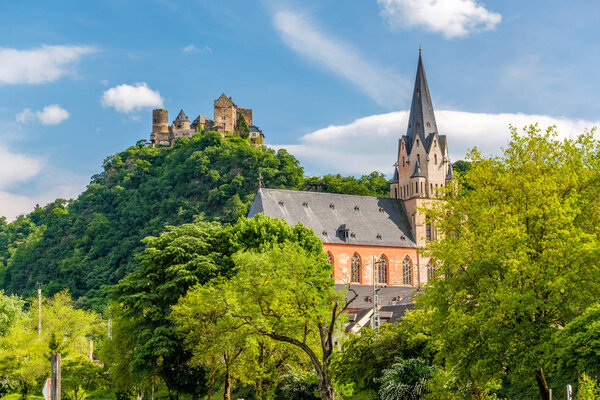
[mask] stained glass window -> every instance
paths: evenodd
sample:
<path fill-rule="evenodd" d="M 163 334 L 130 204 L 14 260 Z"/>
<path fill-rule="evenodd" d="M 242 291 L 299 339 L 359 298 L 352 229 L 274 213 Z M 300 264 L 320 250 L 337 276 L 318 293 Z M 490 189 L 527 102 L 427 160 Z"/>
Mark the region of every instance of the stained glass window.
<path fill-rule="evenodd" d="M 411 260 L 407 255 L 402 262 L 403 284 L 408 285 L 412 285 L 412 262 Z"/>
<path fill-rule="evenodd" d="M 360 273 L 361 263 L 360 258 L 356 253 L 352 256 L 351 263 L 351 282 L 354 283 L 360 283 Z"/>

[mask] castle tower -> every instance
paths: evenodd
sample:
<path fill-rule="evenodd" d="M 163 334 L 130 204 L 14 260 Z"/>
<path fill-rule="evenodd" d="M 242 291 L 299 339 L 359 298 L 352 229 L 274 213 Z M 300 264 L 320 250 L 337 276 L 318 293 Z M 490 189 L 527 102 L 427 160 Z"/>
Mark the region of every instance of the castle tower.
<path fill-rule="evenodd" d="M 411 107 L 406 135 L 402 136 L 399 141 L 397 161 L 394 166 L 394 177 L 390 186 L 390 197 L 403 200 L 412 226 L 414 237 L 419 247 L 426 247 L 428 241 L 435 239 L 436 235 L 435 227 L 427 221 L 426 215 L 416 210 L 436 201 L 437 193 L 452 180 L 454 176 L 448 156 L 447 144 L 445 135 L 439 135 L 420 49 Z M 425 283 L 429 274 L 428 267 L 430 268 L 429 259 L 418 259 L 417 264 L 421 283 Z"/>
<path fill-rule="evenodd" d="M 190 129 L 190 123 L 189 119 L 183 110 L 181 108 L 180 112 L 177 117 L 173 122 L 173 128 L 178 130 L 185 129 Z"/>
<path fill-rule="evenodd" d="M 152 143 L 157 144 L 169 144 L 169 135 L 170 137 L 169 129 L 168 114 L 168 110 L 164 109 L 154 109 L 152 113 L 152 121 L 153 121 L 151 137 L 150 138 Z"/>

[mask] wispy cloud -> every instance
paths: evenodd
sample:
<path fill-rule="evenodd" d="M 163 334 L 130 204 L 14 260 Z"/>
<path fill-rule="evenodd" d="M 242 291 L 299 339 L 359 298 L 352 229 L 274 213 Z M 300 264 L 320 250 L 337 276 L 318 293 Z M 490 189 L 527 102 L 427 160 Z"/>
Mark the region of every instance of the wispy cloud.
<path fill-rule="evenodd" d="M 190 53 L 212 53 L 212 48 L 208 46 L 204 46 L 198 49 L 195 45 L 191 44 L 186 46 L 182 49 L 183 52 Z"/>
<path fill-rule="evenodd" d="M 402 99 L 403 93 L 409 93 L 409 86 L 407 82 L 388 70 L 367 61 L 368 57 L 361 55 L 359 51 L 337 38 L 331 37 L 319 30 L 311 20 L 302 14 L 285 9 L 281 9 L 273 13 L 273 21 L 276 29 L 284 42 L 293 50 L 302 56 L 323 67 L 351 82 L 376 101 L 383 105 L 395 105 Z"/>
<path fill-rule="evenodd" d="M 0 48 L 0 84 L 37 84 L 54 81 L 66 75 L 74 73 L 75 64 L 85 55 L 93 53 L 97 50 L 90 46 L 63 46 L 57 45 L 53 46 L 45 45 L 36 49 L 24 50 L 9 48 Z"/>
<path fill-rule="evenodd" d="M 483 4 L 476 0 L 377 0 L 381 8 L 381 14 L 389 27 L 393 29 L 420 26 L 429 31 L 443 34 L 447 38 L 454 38 L 463 37 L 476 32 L 493 29 L 500 23 L 502 18 L 500 14 L 487 10 Z"/>
<path fill-rule="evenodd" d="M 34 121 L 38 121 L 45 125 L 53 125 L 58 124 L 69 118 L 70 115 L 68 111 L 64 109 L 60 106 L 55 104 L 44 107 L 41 111 L 33 111 L 29 108 L 25 108 L 21 113 L 17 114 L 16 118 L 17 122 L 26 123 Z"/>
<path fill-rule="evenodd" d="M 285 148 L 301 160 L 311 174 L 333 173 L 356 174 L 365 174 L 375 170 L 390 174 L 393 170 L 399 138 L 405 133 L 408 120 L 408 110 L 375 115 L 358 119 L 346 125 L 332 125 L 302 136 L 300 144 L 272 146 L 276 148 Z M 508 143 L 509 125 L 521 127 L 537 122 L 542 129 L 556 124 L 559 133 L 565 137 L 583 133 L 585 129 L 600 125 L 600 121 L 590 121 L 543 115 L 499 113 L 493 114 L 441 110 L 436 113 L 437 124 L 447 136 L 450 156 L 453 161 L 463 159 L 468 149 L 476 147 L 486 154 L 491 155 L 499 154 L 501 146 Z"/>
<path fill-rule="evenodd" d="M 159 92 L 153 90 L 148 87 L 147 83 L 141 82 L 133 85 L 123 84 L 109 89 L 104 92 L 102 97 L 101 102 L 104 107 L 114 107 L 118 112 L 125 113 L 129 113 L 147 108 L 156 107 L 162 107 L 164 101 Z"/>

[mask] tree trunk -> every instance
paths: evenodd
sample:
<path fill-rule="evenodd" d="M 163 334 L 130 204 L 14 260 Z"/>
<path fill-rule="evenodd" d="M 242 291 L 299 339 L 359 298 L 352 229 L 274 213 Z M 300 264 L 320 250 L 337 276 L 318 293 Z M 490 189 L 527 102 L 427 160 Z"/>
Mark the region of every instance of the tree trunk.
<path fill-rule="evenodd" d="M 231 384 L 230 379 L 231 381 L 230 372 L 228 368 L 227 368 L 225 376 L 224 389 L 224 400 L 230 400 L 231 398 L 230 392 L 231 388 L 230 389 Z"/>
<path fill-rule="evenodd" d="M 334 400 L 335 398 L 334 389 L 331 380 L 331 376 L 330 378 L 329 373 L 324 367 L 318 374 L 319 391 L 321 400 Z"/>
<path fill-rule="evenodd" d="M 536 371 L 536 379 L 538 386 L 539 391 L 541 400 L 551 400 L 550 398 L 550 394 L 548 386 L 545 377 L 544 373 L 543 368 L 540 368 L 540 369 Z"/>

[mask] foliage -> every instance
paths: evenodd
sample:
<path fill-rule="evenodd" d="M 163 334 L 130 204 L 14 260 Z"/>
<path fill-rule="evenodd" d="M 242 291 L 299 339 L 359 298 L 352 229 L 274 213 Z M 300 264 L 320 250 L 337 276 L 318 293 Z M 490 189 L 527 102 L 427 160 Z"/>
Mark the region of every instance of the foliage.
<path fill-rule="evenodd" d="M 275 151 L 264 146 L 256 147 L 239 137 L 222 138 L 218 132 L 207 132 L 179 139 L 173 147 L 147 147 L 139 144 L 105 159 L 102 173 L 93 176 L 86 190 L 75 200 L 57 200 L 9 223 L 0 217 L 0 289 L 26 296 L 35 294 L 36 282 L 42 282 L 45 295 L 51 295 L 65 288 L 69 289 L 79 306 L 100 311 L 106 304 L 107 287 L 115 284 L 136 268 L 135 254 L 143 250 L 142 238 L 157 235 L 168 225 L 175 226 L 192 222 L 201 214 L 206 220 L 233 223 L 247 214 L 258 188 L 259 172 L 268 188 L 323 190 L 350 194 L 383 195 L 387 193 L 387 182 L 382 174 L 374 173 L 359 179 L 339 177 L 308 178 L 304 184 L 303 170 L 298 161 L 284 150 Z"/>
<path fill-rule="evenodd" d="M 103 375 L 100 367 L 86 358 L 89 348 L 89 339 L 100 341 L 104 330 L 99 316 L 93 312 L 74 309 L 70 295 L 66 292 L 60 292 L 51 298 L 42 300 L 42 333 L 38 332 L 38 313 L 37 302 L 32 302 L 24 317 L 10 327 L 5 336 L 0 337 L 0 381 L 11 382 L 19 391 L 23 397 L 27 396 L 34 386 L 39 387 L 48 374 L 51 354 L 60 352 L 63 366 L 63 389 L 68 399 L 81 400 L 88 390 L 99 387 L 103 384 Z M 77 378 L 71 379 L 72 374 L 77 374 Z"/>
<path fill-rule="evenodd" d="M 362 176 L 358 179 L 352 176 L 346 177 L 339 175 L 326 175 L 322 177 L 311 177 L 305 179 L 300 189 L 302 190 L 333 193 L 359 195 L 389 197 L 389 182 L 381 172 L 372 172 L 371 174 Z"/>
<path fill-rule="evenodd" d="M 597 382 L 597 381 L 583 373 L 579 381 L 579 386 L 576 397 L 575 396 L 576 400 L 595 400 L 600 398 L 600 387 Z"/>
<path fill-rule="evenodd" d="M 245 120 L 244 116 L 240 113 L 238 115 L 238 119 L 235 127 L 234 134 L 239 137 L 243 139 L 247 139 L 249 136 L 249 128 Z"/>
<path fill-rule="evenodd" d="M 382 376 L 378 380 L 380 384 L 379 395 L 381 400 L 419 400 L 426 392 L 427 381 L 432 377 L 434 369 L 427 361 L 417 358 L 405 359 L 397 358 L 395 363 L 388 369 L 384 370 Z"/>
<path fill-rule="evenodd" d="M 0 337 L 4 336 L 13 325 L 24 317 L 23 308 L 25 302 L 16 296 L 15 295 L 9 296 L 4 295 L 3 291 L 0 289 Z"/>
<path fill-rule="evenodd" d="M 559 331 L 556 336 L 556 346 L 561 350 L 558 356 L 558 365 L 560 373 L 565 377 L 573 381 L 577 379 L 582 373 L 586 373 L 596 379 L 600 379 L 600 303 L 590 307 L 582 314 L 566 325 L 564 329 Z"/>
<path fill-rule="evenodd" d="M 430 327 L 434 340 L 440 345 L 439 362 L 453 373 L 461 386 L 469 387 L 474 396 L 481 396 L 500 387 L 538 384 L 540 393 L 547 393 L 545 373 L 552 373 L 553 337 L 561 326 L 565 326 L 584 310 L 600 290 L 598 223 L 600 204 L 597 194 L 600 189 L 598 146 L 591 131 L 575 139 L 559 140 L 553 127 L 543 133 L 533 125 L 520 136 L 514 128 L 509 146 L 499 158 L 485 158 L 475 150 L 471 152 L 472 168 L 459 178 L 457 188 L 449 188 L 447 201 L 429 212 L 441 234 L 441 239 L 430 244 L 430 254 L 438 263 L 438 276 L 419 299 L 419 304 L 431 313 Z M 467 185 L 474 189 L 465 191 Z"/>
<path fill-rule="evenodd" d="M 275 393 L 276 399 L 285 400 L 315 400 L 319 399 L 318 384 L 316 374 L 313 372 L 307 372 L 297 369 L 289 368 L 287 373 L 282 376 L 279 382 Z"/>
<path fill-rule="evenodd" d="M 452 164 L 453 170 L 456 173 L 461 174 L 461 175 L 466 173 L 471 167 L 471 163 L 468 161 L 462 160 L 458 160 Z"/>
<path fill-rule="evenodd" d="M 379 391 L 380 383 L 377 378 L 381 377 L 384 370 L 390 368 L 398 358 L 404 359 L 419 358 L 432 362 L 434 351 L 430 342 L 430 333 L 421 316 L 423 310 L 416 310 L 409 313 L 395 324 L 383 324 L 379 330 L 374 330 L 367 328 L 362 329 L 360 335 L 352 335 L 343 342 L 341 351 L 335 354 L 332 363 L 332 373 L 337 383 L 353 384 L 356 390 L 369 390 L 375 392 Z"/>
<path fill-rule="evenodd" d="M 140 268 L 128 276 L 112 289 L 112 297 L 121 305 L 120 318 L 115 321 L 129 326 L 129 331 L 116 330 L 125 337 L 115 336 L 115 345 L 119 346 L 121 340 L 131 343 L 134 350 L 131 356 L 129 368 L 135 376 L 149 376 L 156 375 L 162 378 L 170 393 L 180 392 L 198 395 L 205 393 L 205 373 L 203 369 L 191 368 L 186 365 L 191 357 L 190 353 L 185 351 L 169 319 L 170 309 L 186 291 L 190 287 L 198 283 L 204 283 L 217 276 L 227 269 L 227 261 L 219 250 L 223 247 L 223 228 L 219 223 L 198 222 L 194 224 L 185 224 L 178 227 L 169 227 L 157 237 L 149 237 L 145 239 L 146 249 L 136 257 Z M 115 370 L 124 369 L 117 364 Z"/>
<path fill-rule="evenodd" d="M 194 322 L 199 310 L 206 308 L 207 290 L 222 307 L 218 311 L 221 320 L 226 322 L 228 326 L 239 327 L 242 337 L 264 337 L 289 346 L 312 363 L 317 375 L 322 400 L 332 398 L 333 390 L 329 373 L 329 366 L 333 345 L 333 335 L 340 326 L 340 315 L 343 309 L 343 294 L 335 291 L 331 275 L 331 266 L 327 263 L 323 252 L 317 255 L 307 251 L 296 243 L 284 243 L 283 245 L 264 248 L 263 252 L 248 251 L 236 253 L 233 258 L 236 267 L 234 276 L 229 280 L 216 280 L 206 287 L 198 286 L 190 290 L 173 309 L 173 317 L 188 340 L 196 349 L 201 345 L 202 327 Z"/>

